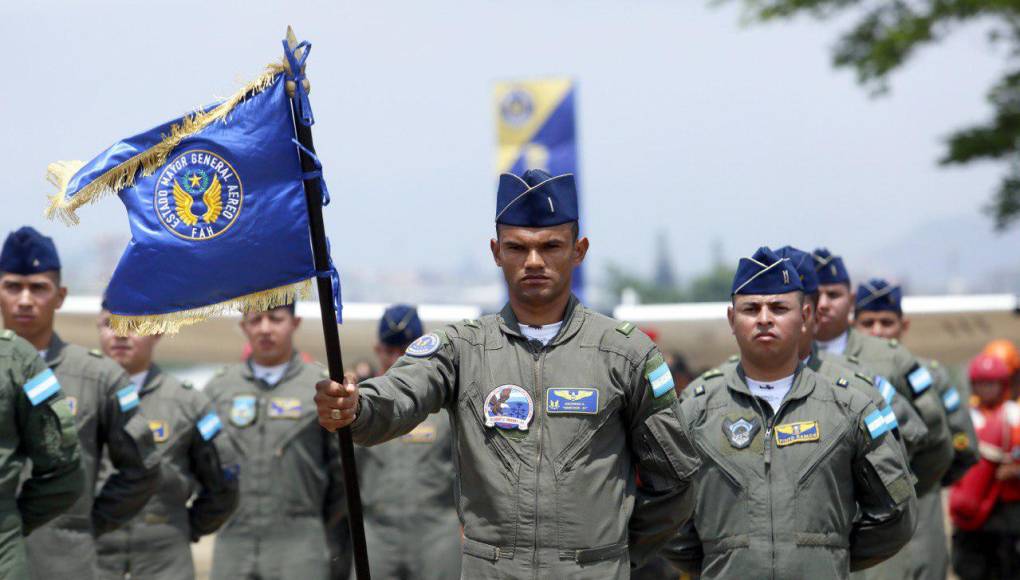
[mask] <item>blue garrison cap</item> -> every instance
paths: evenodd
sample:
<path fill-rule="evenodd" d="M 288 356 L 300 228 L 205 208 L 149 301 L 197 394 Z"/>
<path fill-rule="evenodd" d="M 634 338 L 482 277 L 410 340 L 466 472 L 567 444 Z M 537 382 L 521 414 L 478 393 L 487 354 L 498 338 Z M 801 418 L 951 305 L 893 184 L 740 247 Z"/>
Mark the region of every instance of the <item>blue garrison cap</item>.
<path fill-rule="evenodd" d="M 856 296 L 856 309 L 866 311 L 888 311 L 902 314 L 901 302 L 902 298 L 902 291 L 898 285 L 894 285 L 883 279 L 876 278 L 859 285 Z"/>
<path fill-rule="evenodd" d="M 803 287 L 803 291 L 807 294 L 814 294 L 818 292 L 819 283 L 817 274 L 814 267 L 814 260 L 811 254 L 790 246 L 785 246 L 776 251 L 776 255 L 782 258 L 787 258 L 798 274 Z"/>
<path fill-rule="evenodd" d="M 397 304 L 386 309 L 380 322 L 378 335 L 380 342 L 393 346 L 403 347 L 420 337 L 423 333 L 423 326 L 415 307 L 403 304 Z"/>
<path fill-rule="evenodd" d="M 797 272 L 791 264 L 789 259 L 780 257 L 768 247 L 760 247 L 751 258 L 740 258 L 732 286 L 731 295 L 743 294 L 748 295 L 770 295 L 787 293 L 804 289 Z"/>
<path fill-rule="evenodd" d="M 819 284 L 823 285 L 840 283 L 850 285 L 850 278 L 841 257 L 833 255 L 825 248 L 818 248 L 813 252 L 815 270 L 818 276 Z"/>
<path fill-rule="evenodd" d="M 574 174 L 564 174 L 553 177 L 544 171 L 536 169 L 529 169 L 521 177 L 508 173 L 500 175 L 498 188 L 495 220 L 497 224 L 530 227 L 549 227 L 578 220 L 578 202 Z"/>
<path fill-rule="evenodd" d="M 44 236 L 30 226 L 25 226 L 8 235 L 0 252 L 0 272 L 6 272 L 22 275 L 34 274 L 61 269 L 59 257 L 54 243 L 51 238 Z"/>

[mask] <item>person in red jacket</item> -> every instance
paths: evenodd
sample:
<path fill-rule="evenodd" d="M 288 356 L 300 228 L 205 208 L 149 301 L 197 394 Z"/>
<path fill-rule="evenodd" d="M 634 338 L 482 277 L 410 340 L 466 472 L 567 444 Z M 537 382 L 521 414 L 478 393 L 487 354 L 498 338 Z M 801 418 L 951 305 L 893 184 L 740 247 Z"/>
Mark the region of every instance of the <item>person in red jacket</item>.
<path fill-rule="evenodd" d="M 952 488 L 950 496 L 950 516 L 956 529 L 953 535 L 953 569 L 961 580 L 995 578 L 1020 580 L 1020 406 L 1010 398 L 1011 369 L 999 358 L 986 353 L 974 358 L 968 369 L 976 404 L 970 411 L 977 435 L 980 459 Z"/>

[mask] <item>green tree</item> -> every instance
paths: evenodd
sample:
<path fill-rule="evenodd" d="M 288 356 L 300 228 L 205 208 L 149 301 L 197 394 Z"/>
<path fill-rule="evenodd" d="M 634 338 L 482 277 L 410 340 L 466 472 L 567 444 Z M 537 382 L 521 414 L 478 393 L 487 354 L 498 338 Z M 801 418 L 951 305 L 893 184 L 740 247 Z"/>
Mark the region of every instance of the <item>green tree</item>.
<path fill-rule="evenodd" d="M 992 86 L 986 96 L 993 109 L 991 119 L 982 124 L 957 130 L 948 138 L 946 152 L 939 162 L 944 165 L 965 164 L 980 160 L 1004 161 L 1020 152 L 1020 34 L 1020 0 L 735 0 L 742 3 L 749 19 L 764 22 L 791 18 L 803 13 L 822 20 L 853 12 L 859 14 L 855 24 L 841 35 L 834 49 L 833 64 L 837 67 L 854 69 L 859 82 L 877 95 L 887 93 L 889 75 L 904 66 L 919 49 L 936 43 L 963 25 L 978 22 L 991 25 L 990 41 L 1006 46 L 1007 69 L 1002 78 Z M 1020 164 L 1009 163 L 1000 185 L 986 209 L 993 218 L 997 228 L 1002 229 L 1020 218 Z"/>
<path fill-rule="evenodd" d="M 735 270 L 718 262 L 706 272 L 695 276 L 686 284 L 663 286 L 652 280 L 631 273 L 614 264 L 610 264 L 607 269 L 607 284 L 612 295 L 618 298 L 625 288 L 630 288 L 636 292 L 642 303 L 648 304 L 663 303 L 729 301 L 731 284 Z"/>

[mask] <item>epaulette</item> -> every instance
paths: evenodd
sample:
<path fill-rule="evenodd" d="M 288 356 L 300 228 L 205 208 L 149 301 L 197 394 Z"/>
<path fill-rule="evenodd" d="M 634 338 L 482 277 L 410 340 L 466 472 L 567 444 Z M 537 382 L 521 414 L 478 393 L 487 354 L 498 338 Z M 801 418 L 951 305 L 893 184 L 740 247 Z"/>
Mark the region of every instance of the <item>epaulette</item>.
<path fill-rule="evenodd" d="M 630 322 L 623 322 L 614 329 L 625 336 L 630 336 L 636 328 L 634 324 Z"/>
<path fill-rule="evenodd" d="M 92 356 L 97 358 L 101 358 L 103 357 L 103 353 L 98 349 L 92 349 L 87 352 Z"/>
<path fill-rule="evenodd" d="M 846 358 L 848 361 L 854 364 L 860 364 L 860 362 L 859 358 L 853 355 L 847 355 Z"/>
<path fill-rule="evenodd" d="M 837 379 L 835 383 L 837 386 L 845 388 L 849 386 L 849 381 L 845 378 L 841 377 Z"/>
<path fill-rule="evenodd" d="M 734 354 L 727 358 L 727 362 L 731 363 L 735 363 L 740 361 L 740 356 L 736 354 Z"/>
<path fill-rule="evenodd" d="M 194 387 L 194 383 L 190 381 L 186 380 L 185 381 L 181 381 L 181 387 L 185 389 L 186 390 L 192 390 Z"/>
<path fill-rule="evenodd" d="M 704 395 L 706 391 L 705 390 L 704 385 L 699 384 L 694 387 L 694 395 L 696 396 L 700 396 Z"/>
<path fill-rule="evenodd" d="M 474 328 L 481 328 L 481 325 L 479 320 L 475 319 L 464 319 L 463 322 L 464 325 Z"/>
<path fill-rule="evenodd" d="M 895 339 L 891 339 L 888 341 L 890 348 L 894 348 L 899 346 L 899 342 L 898 339 L 893 338 Z"/>
<path fill-rule="evenodd" d="M 702 374 L 700 378 L 707 380 L 708 379 L 712 379 L 720 377 L 724 374 L 721 370 L 717 369 L 712 369 Z"/>
<path fill-rule="evenodd" d="M 9 330 L 4 330 L 0 335 L 0 339 L 7 341 L 9 341 L 13 340 L 15 333 L 11 330 L 7 329 Z"/>
<path fill-rule="evenodd" d="M 874 386 L 874 380 L 866 375 L 859 372 L 854 372 L 855 376 L 860 379 L 864 381 L 868 384 Z"/>
<path fill-rule="evenodd" d="M 227 372 L 227 367 L 223 366 L 225 367 L 221 367 L 214 373 L 213 378 L 219 377 L 223 375 Z"/>

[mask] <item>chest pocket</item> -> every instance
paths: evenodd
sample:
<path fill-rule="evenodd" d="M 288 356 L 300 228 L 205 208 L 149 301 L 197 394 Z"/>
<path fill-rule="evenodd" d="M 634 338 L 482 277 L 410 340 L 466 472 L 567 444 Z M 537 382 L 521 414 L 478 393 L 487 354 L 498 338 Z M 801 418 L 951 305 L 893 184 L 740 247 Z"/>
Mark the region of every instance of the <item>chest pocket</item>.
<path fill-rule="evenodd" d="M 839 421 L 819 422 L 820 440 L 813 442 L 793 445 L 777 450 L 777 454 L 794 451 L 798 448 L 804 459 L 794 463 L 797 469 L 790 474 L 795 477 L 796 488 L 794 504 L 798 529 L 804 534 L 829 534 L 849 530 L 855 510 L 852 497 L 853 480 L 851 447 L 845 443 L 851 425 L 841 417 Z"/>
<path fill-rule="evenodd" d="M 595 399 L 594 403 L 580 402 L 596 412 L 557 412 L 548 408 L 548 404 L 560 401 L 560 406 L 569 408 L 570 399 L 562 401 L 563 395 L 558 395 L 554 392 L 562 389 L 546 388 L 545 401 L 547 405 L 545 420 L 554 437 L 567 442 L 556 456 L 554 462 L 557 474 L 567 471 L 591 449 L 596 439 L 607 426 L 615 420 L 619 426 L 618 412 L 622 405 L 622 397 L 606 389 L 586 389 L 595 393 L 588 396 Z M 621 431 L 612 435 L 611 440 L 604 442 L 615 451 L 626 441 L 626 435 Z M 566 391 L 581 392 L 579 388 Z"/>
<path fill-rule="evenodd" d="M 727 545 L 718 541 L 727 537 L 735 530 L 746 530 L 747 504 L 747 476 L 739 466 L 740 461 L 763 464 L 762 445 L 763 432 L 756 433 L 748 446 L 741 449 L 733 448 L 723 433 L 722 417 L 704 424 L 694 430 L 694 443 L 703 460 L 702 465 L 697 474 L 698 488 L 698 506 L 704 506 L 696 511 L 696 527 L 705 545 L 706 553 L 718 546 Z"/>

